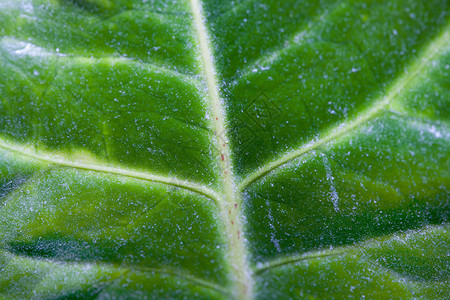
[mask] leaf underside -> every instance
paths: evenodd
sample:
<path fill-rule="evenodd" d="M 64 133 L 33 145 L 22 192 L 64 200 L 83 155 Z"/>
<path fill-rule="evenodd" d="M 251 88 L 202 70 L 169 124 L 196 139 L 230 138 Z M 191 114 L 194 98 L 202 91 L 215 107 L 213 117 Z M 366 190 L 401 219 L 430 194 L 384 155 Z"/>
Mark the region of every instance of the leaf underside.
<path fill-rule="evenodd" d="M 0 299 L 110 298 L 115 299 L 175 298 L 208 299 L 324 299 L 360 298 L 377 299 L 448 299 L 450 274 L 449 196 L 450 110 L 450 24 L 446 0 L 408 1 L 298 1 L 246 0 L 235 1 L 41 0 L 0 0 Z"/>

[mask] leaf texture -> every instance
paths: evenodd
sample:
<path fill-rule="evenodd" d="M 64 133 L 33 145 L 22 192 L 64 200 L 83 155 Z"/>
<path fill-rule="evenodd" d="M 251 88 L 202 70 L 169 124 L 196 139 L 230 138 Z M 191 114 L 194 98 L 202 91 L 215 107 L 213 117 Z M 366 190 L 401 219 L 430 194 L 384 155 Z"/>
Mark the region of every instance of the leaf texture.
<path fill-rule="evenodd" d="M 449 201 L 450 31 L 446 0 L 416 1 L 279 1 L 263 0 L 229 1 L 207 0 L 175 1 L 99 0 L 0 0 L 0 299 L 161 299 L 340 299 L 344 298 L 391 299 L 448 299 L 450 271 Z"/>

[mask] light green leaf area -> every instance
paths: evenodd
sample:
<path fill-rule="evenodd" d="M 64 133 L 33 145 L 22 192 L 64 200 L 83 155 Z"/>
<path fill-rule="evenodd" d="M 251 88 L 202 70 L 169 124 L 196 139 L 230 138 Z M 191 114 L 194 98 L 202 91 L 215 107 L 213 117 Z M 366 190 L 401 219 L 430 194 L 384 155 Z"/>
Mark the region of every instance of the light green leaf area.
<path fill-rule="evenodd" d="M 0 0 L 0 299 L 440 299 L 447 299 L 450 292 L 450 205 L 450 26 L 448 2 L 444 0 L 412 1 L 382 1 L 162 0 Z"/>

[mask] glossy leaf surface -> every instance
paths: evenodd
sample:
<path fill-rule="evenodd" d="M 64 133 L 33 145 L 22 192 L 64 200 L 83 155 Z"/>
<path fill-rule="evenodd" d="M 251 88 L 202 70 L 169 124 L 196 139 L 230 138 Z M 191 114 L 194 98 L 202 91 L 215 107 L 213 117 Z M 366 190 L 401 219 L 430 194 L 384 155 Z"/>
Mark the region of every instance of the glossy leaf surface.
<path fill-rule="evenodd" d="M 0 0 L 0 299 L 106 298 L 119 299 L 172 298 L 179 299 L 324 299 L 360 298 L 375 299 L 448 298 L 450 273 L 449 199 L 450 35 L 448 2 L 441 0 L 419 1 L 245 1 L 193 0 L 189 1 L 87 0 Z"/>

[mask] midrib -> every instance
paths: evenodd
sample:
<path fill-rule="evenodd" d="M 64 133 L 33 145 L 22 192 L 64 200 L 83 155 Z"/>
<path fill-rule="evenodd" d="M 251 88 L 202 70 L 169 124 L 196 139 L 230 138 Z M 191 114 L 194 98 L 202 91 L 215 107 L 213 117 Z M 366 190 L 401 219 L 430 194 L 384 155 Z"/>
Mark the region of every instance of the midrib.
<path fill-rule="evenodd" d="M 219 169 L 220 173 L 218 177 L 222 179 L 222 191 L 223 197 L 219 198 L 219 203 L 227 241 L 228 252 L 226 257 L 230 265 L 232 275 L 233 289 L 233 293 L 236 299 L 252 299 L 252 288 L 253 284 L 243 237 L 243 227 L 241 213 L 241 197 L 239 191 L 237 191 L 233 174 L 232 164 L 225 123 L 225 115 L 224 106 L 219 95 L 219 90 L 212 53 L 212 48 L 210 43 L 200 0 L 191 0 L 191 4 L 198 41 L 199 42 L 201 61 L 206 82 L 212 116 L 212 121 L 216 137 L 216 144 L 218 153 Z"/>

